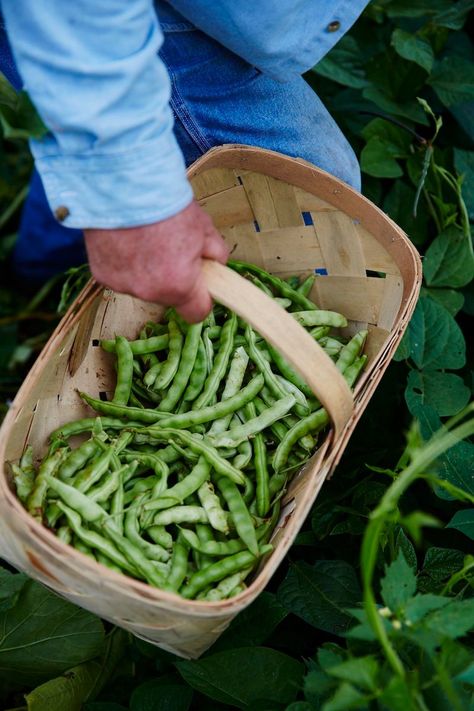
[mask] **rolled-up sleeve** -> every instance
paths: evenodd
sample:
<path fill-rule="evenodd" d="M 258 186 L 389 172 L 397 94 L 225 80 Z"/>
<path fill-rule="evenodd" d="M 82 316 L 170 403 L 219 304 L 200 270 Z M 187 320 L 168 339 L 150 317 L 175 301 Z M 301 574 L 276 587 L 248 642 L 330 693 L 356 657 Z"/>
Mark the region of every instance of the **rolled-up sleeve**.
<path fill-rule="evenodd" d="M 151 223 L 172 216 L 188 205 L 192 199 L 192 191 L 186 176 L 184 160 L 173 133 L 173 117 L 169 106 L 170 82 L 166 69 L 157 55 L 163 38 L 151 0 L 3 0 L 2 8 L 10 41 L 24 85 L 49 131 L 43 139 L 31 141 L 31 147 L 52 210 L 63 217 L 65 226 L 102 228 L 125 227 Z"/>

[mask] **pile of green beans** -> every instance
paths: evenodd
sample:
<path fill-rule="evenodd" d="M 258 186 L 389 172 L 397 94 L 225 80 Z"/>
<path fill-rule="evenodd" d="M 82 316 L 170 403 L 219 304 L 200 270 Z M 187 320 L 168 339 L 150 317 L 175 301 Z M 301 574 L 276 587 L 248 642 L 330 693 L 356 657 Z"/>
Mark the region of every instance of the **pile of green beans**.
<path fill-rule="evenodd" d="M 279 516 L 280 504 L 291 476 L 311 457 L 330 418 L 309 388 L 283 357 L 234 313 L 217 304 L 203 323 L 188 325 L 170 308 L 162 323 L 146 322 L 136 340 L 129 341 L 121 336 L 101 342 L 104 349 L 115 356 L 117 378 L 114 395 L 108 401 L 79 393 L 95 414 L 66 424 L 51 433 L 48 452 L 36 469 L 31 447 L 27 447 L 20 461 L 11 465 L 18 497 L 32 516 L 56 533 L 60 539 L 113 570 L 191 599 L 216 601 L 236 595 L 245 588 L 245 581 L 263 557 L 271 551 L 270 539 Z M 341 339 L 338 329 L 348 324 L 342 314 L 321 310 L 309 299 L 315 276 L 282 280 L 253 265 L 233 261 L 230 265 L 270 295 L 298 321 L 326 351 L 352 388 L 367 359 L 362 353 L 367 332 L 362 330 L 349 339 Z"/>

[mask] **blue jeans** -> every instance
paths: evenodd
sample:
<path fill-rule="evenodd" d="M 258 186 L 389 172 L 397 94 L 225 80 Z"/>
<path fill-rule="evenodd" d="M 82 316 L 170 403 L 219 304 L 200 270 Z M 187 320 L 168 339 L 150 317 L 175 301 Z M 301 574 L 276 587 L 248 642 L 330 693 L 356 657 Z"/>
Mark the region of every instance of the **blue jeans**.
<path fill-rule="evenodd" d="M 360 172 L 358 163 L 351 147 L 317 96 L 301 77 L 288 83 L 280 83 L 266 76 L 188 22 L 165 2 L 158 0 L 157 10 L 165 38 L 160 54 L 169 71 L 172 84 L 171 104 L 175 118 L 175 133 L 188 166 L 211 147 L 226 143 L 241 143 L 267 148 L 306 159 L 360 190 Z M 47 203 L 39 176 L 35 172 L 24 208 L 19 235 L 13 257 L 13 266 L 19 276 L 39 281 L 86 260 L 82 234 L 79 230 L 67 229 L 55 220 Z M 0 37 L 0 69 L 12 80 L 18 81 L 7 43 Z"/>

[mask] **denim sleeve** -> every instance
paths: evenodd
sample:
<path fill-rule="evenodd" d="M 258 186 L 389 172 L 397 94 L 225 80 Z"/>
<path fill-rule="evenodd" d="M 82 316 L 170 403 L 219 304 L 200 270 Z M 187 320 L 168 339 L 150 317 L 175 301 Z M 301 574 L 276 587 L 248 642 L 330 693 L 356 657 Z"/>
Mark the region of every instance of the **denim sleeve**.
<path fill-rule="evenodd" d="M 173 117 L 169 106 L 170 82 L 167 72 L 157 54 L 163 38 L 151 0 L 3 0 L 2 7 L 11 44 L 24 85 L 49 131 L 43 139 L 31 141 L 31 146 L 52 210 L 67 215 L 63 223 L 69 227 L 111 228 L 148 224 L 174 215 L 190 203 L 193 193 L 186 177 L 184 160 L 173 133 Z"/>

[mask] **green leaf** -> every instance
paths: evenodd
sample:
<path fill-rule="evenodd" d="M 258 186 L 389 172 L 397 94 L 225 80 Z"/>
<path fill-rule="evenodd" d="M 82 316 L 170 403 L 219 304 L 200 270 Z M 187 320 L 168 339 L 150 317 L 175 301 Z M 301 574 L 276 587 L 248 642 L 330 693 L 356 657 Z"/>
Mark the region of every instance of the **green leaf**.
<path fill-rule="evenodd" d="M 193 693 L 192 689 L 182 684 L 177 683 L 164 683 L 158 679 L 152 679 L 140 685 L 133 691 L 130 702 L 130 711 L 188 711 L 192 701 Z"/>
<path fill-rule="evenodd" d="M 350 683 L 343 682 L 329 701 L 328 701 L 322 706 L 321 711 L 346 711 L 353 709 L 366 708 L 367 702 L 367 697 L 354 688 Z"/>
<path fill-rule="evenodd" d="M 3 612 L 14 607 L 18 600 L 20 594 L 28 579 L 27 575 L 20 573 L 12 573 L 7 570 L 0 567 L 0 612 Z"/>
<path fill-rule="evenodd" d="M 429 212 L 419 209 L 416 218 L 413 213 L 416 192 L 414 188 L 402 180 L 396 180 L 393 183 L 383 203 L 383 209 L 407 234 L 412 241 L 417 245 L 421 245 L 427 240 L 429 232 Z"/>
<path fill-rule="evenodd" d="M 459 174 L 464 176 L 462 184 L 462 193 L 470 219 L 474 221 L 474 151 L 463 150 L 455 147 L 454 150 L 454 162 L 456 170 Z"/>
<path fill-rule="evenodd" d="M 0 614 L 0 676 L 18 685 L 39 683 L 93 658 L 100 654 L 104 640 L 104 630 L 101 621 L 92 614 L 77 607 L 57 596 L 32 581 L 27 581 L 14 608 Z"/>
<path fill-rule="evenodd" d="M 370 100 L 378 106 L 383 111 L 393 115 L 410 119 L 410 120 L 423 125 L 428 125 L 429 122 L 423 110 L 415 100 L 404 102 L 396 100 L 390 97 L 380 89 L 375 86 L 369 86 L 362 90 L 363 97 Z"/>
<path fill-rule="evenodd" d="M 453 289 L 448 289 L 430 288 L 422 287 L 421 294 L 427 296 L 440 304 L 454 317 L 463 307 L 465 300 L 465 298 L 463 294 Z"/>
<path fill-rule="evenodd" d="M 433 21 L 437 25 L 454 30 L 459 30 L 463 27 L 469 13 L 474 7 L 474 0 L 460 0 L 454 4 L 449 8 L 436 14 Z"/>
<path fill-rule="evenodd" d="M 347 630 L 352 623 L 352 619 L 346 608 L 356 605 L 361 600 L 361 592 L 355 571 L 349 564 L 343 561 L 318 561 L 313 567 L 302 561 L 290 566 L 288 574 L 278 589 L 278 598 L 289 611 L 300 617 L 312 626 L 330 633 L 341 635 Z"/>
<path fill-rule="evenodd" d="M 469 239 L 456 226 L 450 226 L 435 238 L 426 252 L 423 264 L 423 270 L 427 286 L 460 288 L 469 283 L 474 277 L 474 256 Z"/>
<path fill-rule="evenodd" d="M 474 661 L 469 666 L 455 677 L 456 680 L 470 685 L 470 686 L 474 686 Z"/>
<path fill-rule="evenodd" d="M 459 531 L 469 538 L 474 539 L 474 509 L 464 509 L 456 512 L 446 527 L 455 529 Z"/>
<path fill-rule="evenodd" d="M 406 681 L 398 676 L 392 676 L 379 698 L 381 703 L 383 704 L 383 708 L 389 711 L 410 711 L 413 709 L 412 696 L 411 690 Z"/>
<path fill-rule="evenodd" d="M 366 173 L 375 177 L 382 177 L 393 178 L 403 176 L 403 171 L 391 152 L 390 145 L 378 136 L 374 136 L 368 142 L 361 152 L 360 160 L 361 170 Z"/>
<path fill-rule="evenodd" d="M 272 702 L 276 704 L 290 703 L 295 699 L 302 682 L 304 668 L 302 664 L 293 658 L 273 649 L 261 647 L 248 647 L 228 650 L 194 661 L 183 661 L 176 663 L 177 669 L 188 684 L 201 693 L 217 701 L 234 706 L 240 709 L 253 709 L 258 701 Z"/>
<path fill-rule="evenodd" d="M 238 647 L 258 645 L 263 643 L 286 616 L 288 612 L 282 605 L 274 594 L 269 592 L 263 592 L 252 604 L 238 615 L 231 623 L 229 627 L 216 642 L 211 649 L 212 653 L 226 649 Z"/>
<path fill-rule="evenodd" d="M 60 709 L 66 711 L 81 711 L 84 702 L 87 698 L 96 678 L 98 665 L 92 661 L 70 669 L 61 676 L 50 680 L 36 688 L 25 697 L 28 705 L 28 711 L 50 711 L 54 709 Z"/>
<path fill-rule="evenodd" d="M 428 613 L 446 606 L 450 602 L 449 598 L 428 593 L 426 594 L 419 594 L 409 600 L 408 601 L 405 607 L 405 612 L 404 616 L 406 621 L 412 624 L 415 624 L 423 619 Z"/>
<path fill-rule="evenodd" d="M 456 444 L 438 458 L 436 463 L 438 476 L 469 493 L 474 494 L 474 479 L 471 474 L 474 470 L 474 444 L 468 441 L 464 441 Z M 439 417 L 432 407 L 427 405 L 416 411 L 416 416 L 420 423 L 421 432 L 424 439 L 428 439 L 441 428 L 442 424 Z M 437 491 L 437 495 L 442 498 L 452 498 L 441 489 Z"/>
<path fill-rule="evenodd" d="M 303 685 L 305 699 L 313 705 L 313 707 L 320 708 L 322 703 L 322 699 L 326 697 L 329 692 L 334 686 L 335 682 L 324 672 L 318 669 L 311 669 L 304 678 Z"/>
<path fill-rule="evenodd" d="M 13 110 L 15 110 L 17 102 L 17 93 L 14 88 L 3 73 L 0 70 L 0 106 L 5 106 Z"/>
<path fill-rule="evenodd" d="M 14 107 L 4 105 L 0 110 L 0 121 L 3 131 L 5 137 L 11 139 L 25 139 L 34 138 L 38 139 L 42 137 L 47 133 L 47 129 L 35 109 L 27 93 L 21 90 L 16 97 L 16 102 Z"/>
<path fill-rule="evenodd" d="M 454 639 L 464 635 L 474 628 L 474 598 L 463 600 L 456 600 L 427 616 L 424 621 L 424 625 L 441 636 L 445 636 Z"/>
<path fill-rule="evenodd" d="M 467 101 L 474 99 L 474 73 L 470 62 L 455 54 L 446 55 L 442 60 L 435 62 L 431 75 L 427 83 L 432 86 L 442 103 L 448 107 Z"/>
<path fill-rule="evenodd" d="M 306 701 L 297 701 L 292 703 L 285 708 L 285 711 L 314 711 L 314 706 Z"/>
<path fill-rule="evenodd" d="M 413 596 L 416 590 L 416 577 L 412 570 L 406 561 L 402 551 L 400 551 L 397 557 L 389 566 L 385 568 L 385 575 L 381 582 L 381 594 L 384 602 L 391 610 L 395 612 L 404 606 L 409 599 Z"/>
<path fill-rule="evenodd" d="M 432 547 L 428 549 L 425 557 L 422 570 L 422 575 L 431 578 L 435 583 L 440 584 L 444 582 L 455 573 L 462 568 L 464 559 L 464 553 L 455 549 L 451 549 L 436 547 Z"/>
<path fill-rule="evenodd" d="M 84 711 L 130 711 L 122 705 L 114 702 L 91 702 L 93 703 L 88 703 L 83 707 Z"/>
<path fill-rule="evenodd" d="M 395 554 L 397 558 L 401 551 L 406 561 L 412 570 L 416 573 L 418 565 L 416 552 L 414 546 L 401 527 L 400 527 L 396 535 L 395 544 Z"/>
<path fill-rule="evenodd" d="M 434 408 L 438 415 L 442 417 L 455 415 L 466 406 L 470 398 L 470 390 L 464 383 L 461 377 L 455 374 L 438 371 L 421 371 L 411 370 L 408 375 L 407 386 L 405 392 L 405 398 L 410 411 L 414 416 L 419 412 L 419 408 L 427 404 Z"/>
<path fill-rule="evenodd" d="M 465 354 L 466 347 L 463 335 L 459 327 L 448 311 L 428 297 L 421 296 L 408 327 L 408 336 L 410 344 L 410 355 L 416 365 L 421 369 L 434 369 L 438 368 L 457 369 L 463 367 L 466 359 Z"/>
<path fill-rule="evenodd" d="M 431 70 L 434 60 L 434 55 L 433 50 L 429 42 L 425 39 L 416 35 L 411 34 L 400 29 L 395 29 L 392 35 L 391 42 L 397 53 L 405 59 L 416 63 L 429 73 Z"/>
<path fill-rule="evenodd" d="M 379 665 L 376 659 L 372 654 L 351 659 L 331 667 L 326 670 L 328 674 L 341 680 L 349 682 L 365 691 L 375 691 L 377 687 L 377 678 L 379 670 Z"/>
<path fill-rule="evenodd" d="M 368 86 L 368 82 L 365 75 L 364 63 L 361 50 L 355 38 L 349 35 L 345 35 L 329 53 L 314 67 L 313 71 L 318 74 L 340 84 L 358 89 Z"/>
<path fill-rule="evenodd" d="M 388 18 L 398 18 L 402 17 L 411 18 L 417 18 L 433 16 L 450 8 L 453 0 L 417 0 L 416 4 L 410 0 L 394 0 L 388 3 L 386 10 Z"/>

